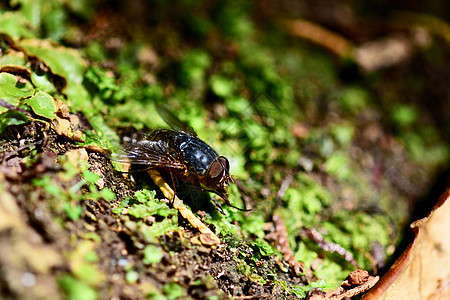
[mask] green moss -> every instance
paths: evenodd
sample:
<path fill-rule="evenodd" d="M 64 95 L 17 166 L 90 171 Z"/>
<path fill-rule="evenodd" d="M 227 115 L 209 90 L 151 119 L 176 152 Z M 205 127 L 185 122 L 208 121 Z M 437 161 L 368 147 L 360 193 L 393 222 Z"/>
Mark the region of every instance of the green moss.
<path fill-rule="evenodd" d="M 146 264 L 159 263 L 161 260 L 163 256 L 163 252 L 161 248 L 152 245 L 148 245 L 144 248 L 143 252 L 144 256 L 143 258 L 143 262 Z"/>
<path fill-rule="evenodd" d="M 59 278 L 59 284 L 67 299 L 73 300 L 80 299 L 93 300 L 97 299 L 98 295 L 96 290 L 69 275 L 64 275 Z"/>
<path fill-rule="evenodd" d="M 139 277 L 139 273 L 133 270 L 128 270 L 130 271 L 127 271 L 125 278 L 128 284 L 134 284 L 138 281 Z"/>
<path fill-rule="evenodd" d="M 325 171 L 339 179 L 342 180 L 348 179 L 351 174 L 351 169 L 349 165 L 350 164 L 348 156 L 342 153 L 333 153 L 326 161 L 324 164 Z"/>
<path fill-rule="evenodd" d="M 360 87 L 356 86 L 347 87 L 340 92 L 337 99 L 343 109 L 347 112 L 354 114 L 360 112 L 364 109 L 367 108 L 370 102 L 370 96 L 366 90 Z"/>
<path fill-rule="evenodd" d="M 310 285 L 302 286 L 294 286 L 290 288 L 290 292 L 296 296 L 300 298 L 305 298 L 307 294 L 308 291 L 312 289 L 318 288 L 322 290 L 325 290 L 329 288 L 331 286 L 328 284 L 323 280 L 320 280 L 316 282 L 312 282 Z"/>
<path fill-rule="evenodd" d="M 252 271 L 254 269 L 243 260 L 241 259 L 235 259 L 236 261 L 236 270 L 243 275 L 249 280 L 260 285 L 267 283 L 267 281 L 261 276 Z"/>
<path fill-rule="evenodd" d="M 252 214 L 248 216 L 243 216 L 245 215 L 241 214 L 240 223 L 241 227 L 244 231 L 244 232 L 255 236 L 259 238 L 263 238 L 265 234 L 264 233 L 264 219 L 263 215 L 257 214 Z"/>
<path fill-rule="evenodd" d="M 180 72 L 180 79 L 181 83 L 188 86 L 203 85 L 206 78 L 206 74 L 212 63 L 212 59 L 208 52 L 207 52 L 202 49 L 193 49 L 185 53 L 181 63 Z"/>
<path fill-rule="evenodd" d="M 411 105 L 396 105 L 391 111 L 391 117 L 397 126 L 403 127 L 407 127 L 410 126 L 415 123 L 418 117 L 418 113 L 417 108 Z"/>
<path fill-rule="evenodd" d="M 164 285 L 163 290 L 164 295 L 168 298 L 166 299 L 177 299 L 183 296 L 184 294 L 184 290 L 182 286 L 175 282 L 174 282 Z"/>
<path fill-rule="evenodd" d="M 229 97 L 233 95 L 235 90 L 234 84 L 232 80 L 220 75 L 213 75 L 210 79 L 210 85 L 211 89 L 217 96 L 225 98 Z"/>
<path fill-rule="evenodd" d="M 218 235 L 225 236 L 231 235 L 235 236 L 239 228 L 235 225 L 230 222 L 231 220 L 228 218 L 222 215 L 217 212 L 215 212 L 212 216 L 208 214 L 203 221 L 207 224 L 213 225 L 215 229 L 215 233 Z M 232 209 L 225 208 L 226 211 L 230 212 L 231 210 Z"/>
<path fill-rule="evenodd" d="M 286 214 L 291 216 L 285 218 L 286 222 L 290 222 L 292 220 L 297 220 L 303 224 L 315 224 L 317 221 L 317 217 L 324 208 L 331 204 L 332 198 L 329 192 L 322 186 L 304 174 L 298 176 L 301 182 L 300 188 L 290 188 L 286 191 L 285 200 L 287 203 L 287 209 Z M 297 214 L 301 218 L 295 217 Z M 301 224 L 295 224 L 298 226 Z"/>
<path fill-rule="evenodd" d="M 259 257 L 264 256 L 270 256 L 275 254 L 276 252 L 273 248 L 268 242 L 261 238 L 256 240 L 252 243 L 252 248 L 253 248 L 255 252 L 255 257 L 253 258 L 257 261 Z"/>
<path fill-rule="evenodd" d="M 138 219 L 142 219 L 151 216 L 159 216 L 166 217 L 173 216 L 177 214 L 177 210 L 169 208 L 167 204 L 155 198 L 156 192 L 143 189 L 136 192 L 133 198 L 123 201 L 121 205 L 113 211 L 117 214 L 120 214 L 126 211 L 126 213 Z"/>
<path fill-rule="evenodd" d="M 343 147 L 347 148 L 351 146 L 352 141 L 353 141 L 356 129 L 353 125 L 344 123 L 342 124 L 336 124 L 331 126 L 331 133 L 338 143 Z"/>

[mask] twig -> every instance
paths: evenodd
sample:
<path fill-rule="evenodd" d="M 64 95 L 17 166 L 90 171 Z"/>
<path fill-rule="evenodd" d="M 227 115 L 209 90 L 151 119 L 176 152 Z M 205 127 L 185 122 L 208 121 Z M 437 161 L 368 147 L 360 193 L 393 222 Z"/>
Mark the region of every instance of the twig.
<path fill-rule="evenodd" d="M 348 40 L 342 36 L 327 29 L 319 25 L 306 20 L 296 19 L 298 20 L 292 20 L 285 22 L 286 27 L 289 33 L 296 36 L 306 39 L 319 45 L 329 50 L 337 55 L 341 57 L 347 57 L 351 55 L 354 48 L 353 44 Z"/>
<path fill-rule="evenodd" d="M 274 214 L 272 218 L 275 227 L 276 241 L 279 247 L 278 247 L 284 258 L 290 265 L 294 271 L 296 275 L 298 275 L 303 272 L 303 265 L 295 259 L 289 245 L 288 236 L 287 230 L 283 221 L 281 217 L 275 214 Z"/>
<path fill-rule="evenodd" d="M 337 244 L 330 242 L 326 242 L 323 237 L 316 229 L 312 228 L 310 229 L 305 229 L 304 231 L 310 239 L 314 241 L 319 247 L 325 251 L 337 253 L 343 256 L 345 260 L 352 264 L 355 268 L 359 268 L 358 264 L 357 263 L 353 257 L 351 253 L 341 246 Z"/>
<path fill-rule="evenodd" d="M 371 288 L 378 282 L 379 278 L 378 276 L 375 277 L 369 276 L 364 280 L 366 281 L 353 285 L 354 287 L 349 289 L 347 284 L 345 281 L 342 286 L 332 291 L 325 293 L 316 294 L 312 294 L 306 297 L 306 300 L 334 300 L 349 299 L 355 296 L 363 293 L 367 291 Z M 362 271 L 364 270 L 357 270 L 352 272 Z"/>
<path fill-rule="evenodd" d="M 42 143 L 42 141 L 36 141 L 38 142 L 34 142 L 20 146 L 14 150 L 10 152 L 7 152 L 4 157 L 3 157 L 1 162 L 2 164 L 4 163 L 13 156 L 26 149 L 37 145 Z"/>
<path fill-rule="evenodd" d="M 285 194 L 286 191 L 293 180 L 293 175 L 296 173 L 293 171 L 289 171 L 289 172 L 282 182 L 280 187 L 277 193 L 277 200 L 276 198 L 277 206 L 280 207 L 281 207 L 281 200 Z"/>
<path fill-rule="evenodd" d="M 220 244 L 220 239 L 199 219 L 185 206 L 181 199 L 177 197 L 171 187 L 167 184 L 158 171 L 151 169 L 147 171 L 156 185 L 158 186 L 164 195 L 167 199 L 172 200 L 173 207 L 178 210 L 182 217 L 186 219 L 192 226 L 200 231 L 200 240 L 204 245 L 213 246 Z"/>
<path fill-rule="evenodd" d="M 33 118 L 33 115 L 28 111 L 12 104 L 2 99 L 0 99 L 0 106 L 2 106 L 10 110 L 17 111 L 24 114 L 28 117 Z"/>
<path fill-rule="evenodd" d="M 264 294 L 262 295 L 251 295 L 235 296 L 231 296 L 230 294 L 230 298 L 232 297 L 233 299 L 238 300 L 255 299 L 264 299 L 270 296 L 269 294 Z"/>

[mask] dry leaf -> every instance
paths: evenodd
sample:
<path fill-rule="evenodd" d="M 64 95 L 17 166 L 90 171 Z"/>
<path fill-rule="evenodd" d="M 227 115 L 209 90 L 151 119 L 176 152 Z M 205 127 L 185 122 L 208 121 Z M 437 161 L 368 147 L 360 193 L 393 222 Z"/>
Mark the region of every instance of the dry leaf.
<path fill-rule="evenodd" d="M 384 299 L 450 299 L 450 199 L 450 189 L 440 198 L 438 203 L 428 217 L 418 220 L 410 225 L 416 235 L 415 239 L 403 254 L 397 260 L 388 272 L 372 290 L 363 297 L 363 300 Z"/>

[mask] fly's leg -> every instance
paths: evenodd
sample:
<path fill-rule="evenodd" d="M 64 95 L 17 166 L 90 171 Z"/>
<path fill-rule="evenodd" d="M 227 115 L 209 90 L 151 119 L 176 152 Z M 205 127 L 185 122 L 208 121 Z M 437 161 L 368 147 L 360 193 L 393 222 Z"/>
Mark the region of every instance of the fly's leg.
<path fill-rule="evenodd" d="M 188 221 L 192 226 L 200 231 L 200 240 L 204 245 L 213 246 L 220 244 L 220 239 L 199 219 L 185 206 L 181 199 L 177 197 L 172 189 L 164 180 L 157 170 L 151 169 L 147 171 L 154 182 L 160 189 L 164 195 L 168 199 L 173 199 L 173 207 L 179 211 L 180 215 Z"/>
<path fill-rule="evenodd" d="M 222 207 L 218 201 L 217 203 L 217 199 L 216 201 L 215 197 L 212 197 L 212 200 L 214 205 L 221 214 L 225 215 L 225 214 Z"/>
<path fill-rule="evenodd" d="M 173 174 L 174 173 L 170 172 L 170 175 L 173 187 L 173 197 L 172 199 L 168 199 L 172 202 L 173 205 L 175 198 L 176 192 L 176 188 L 174 180 Z"/>

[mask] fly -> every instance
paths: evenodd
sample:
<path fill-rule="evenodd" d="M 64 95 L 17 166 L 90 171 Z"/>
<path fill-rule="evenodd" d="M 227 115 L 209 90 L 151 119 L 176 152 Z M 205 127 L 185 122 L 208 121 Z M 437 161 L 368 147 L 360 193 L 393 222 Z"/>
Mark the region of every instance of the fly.
<path fill-rule="evenodd" d="M 228 206 L 243 211 L 247 210 L 236 207 L 231 204 L 228 199 L 226 189 L 233 181 L 229 171 L 230 166 L 227 158 L 223 156 L 219 156 L 213 149 L 198 137 L 193 128 L 181 121 L 166 108 L 162 106 L 156 106 L 157 110 L 162 119 L 170 126 L 172 130 L 166 129 L 160 129 L 152 132 L 143 140 L 129 144 L 123 149 L 124 154 L 118 155 L 115 160 L 128 163 L 141 167 L 145 170 L 154 169 L 169 174 L 201 191 L 208 191 L 213 192 L 222 198 Z M 215 205 L 221 213 L 224 213 L 220 204 L 213 199 Z"/>

